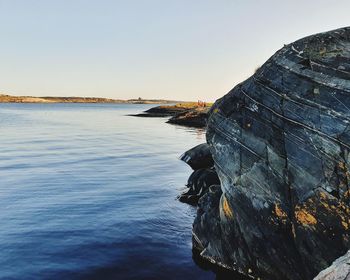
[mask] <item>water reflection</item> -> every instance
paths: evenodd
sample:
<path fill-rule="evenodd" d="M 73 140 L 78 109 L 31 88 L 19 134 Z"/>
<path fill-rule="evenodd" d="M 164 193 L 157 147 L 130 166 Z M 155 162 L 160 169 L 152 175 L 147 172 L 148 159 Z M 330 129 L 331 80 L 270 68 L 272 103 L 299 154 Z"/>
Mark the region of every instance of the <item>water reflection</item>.
<path fill-rule="evenodd" d="M 216 276 L 211 272 L 200 269 L 193 261 L 191 249 L 191 229 L 196 209 L 178 202 L 176 198 L 192 170 L 177 158 L 186 150 L 205 141 L 204 130 L 187 128 L 166 124 L 163 119 L 135 118 L 124 116 L 149 109 L 149 105 L 71 104 L 0 104 L 0 171 L 1 175 L 0 202 L 2 209 L 0 213 L 0 279 L 24 279 L 81 279 L 212 279 Z"/>

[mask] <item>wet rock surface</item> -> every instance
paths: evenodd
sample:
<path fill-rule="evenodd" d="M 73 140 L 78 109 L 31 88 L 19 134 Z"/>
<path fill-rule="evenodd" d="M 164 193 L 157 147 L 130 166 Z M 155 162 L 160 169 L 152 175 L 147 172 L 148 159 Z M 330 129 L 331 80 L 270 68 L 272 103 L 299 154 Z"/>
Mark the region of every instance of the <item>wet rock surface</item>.
<path fill-rule="evenodd" d="M 220 184 L 218 176 L 214 167 L 213 159 L 208 144 L 203 143 L 187 151 L 182 155 L 181 154 L 180 159 L 188 164 L 194 171 L 189 178 L 187 184 L 187 189 L 177 198 L 182 202 L 193 204 L 197 204 L 199 198 L 206 194 L 209 190 L 210 186 Z"/>
<path fill-rule="evenodd" d="M 220 266 L 238 271 L 252 277 L 266 279 L 311 279 L 328 266 L 336 259 L 345 254 L 350 247 L 350 193 L 349 189 L 350 167 L 350 27 L 310 36 L 285 46 L 266 62 L 253 76 L 237 86 L 214 104 L 211 110 L 207 130 L 207 139 L 215 164 L 215 169 L 220 179 L 221 187 L 209 187 L 208 191 L 199 201 L 198 214 L 193 227 L 194 247 L 198 249 L 202 257 Z"/>
<path fill-rule="evenodd" d="M 193 204 L 197 204 L 199 198 L 206 194 L 208 191 L 210 186 L 220 183 L 218 176 L 214 168 L 205 168 L 199 169 L 194 171 L 191 175 L 188 180 L 187 187 L 188 189 L 179 196 L 179 200 L 186 203 Z"/>
<path fill-rule="evenodd" d="M 349 280 L 350 278 L 350 251 L 348 251 L 348 253 L 334 261 L 332 265 L 328 268 L 319 273 L 316 278 L 313 279 L 316 280 Z"/>

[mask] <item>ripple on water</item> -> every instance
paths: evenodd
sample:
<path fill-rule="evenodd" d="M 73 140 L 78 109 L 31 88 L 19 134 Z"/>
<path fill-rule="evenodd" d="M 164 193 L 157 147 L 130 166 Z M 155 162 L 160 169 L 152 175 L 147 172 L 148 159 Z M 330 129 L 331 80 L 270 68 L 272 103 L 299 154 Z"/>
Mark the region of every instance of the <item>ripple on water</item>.
<path fill-rule="evenodd" d="M 165 119 L 136 118 L 124 116 L 148 109 L 147 105 L 73 104 L 0 104 L 0 171 L 1 175 L 0 194 L 0 203 L 2 207 L 0 214 L 0 278 L 23 279 L 64 279 L 214 279 L 213 274 L 200 269 L 192 260 L 191 243 L 191 227 L 196 212 L 196 208 L 177 202 L 176 197 L 192 171 L 177 158 L 186 150 L 204 141 L 204 131 L 165 124 Z"/>

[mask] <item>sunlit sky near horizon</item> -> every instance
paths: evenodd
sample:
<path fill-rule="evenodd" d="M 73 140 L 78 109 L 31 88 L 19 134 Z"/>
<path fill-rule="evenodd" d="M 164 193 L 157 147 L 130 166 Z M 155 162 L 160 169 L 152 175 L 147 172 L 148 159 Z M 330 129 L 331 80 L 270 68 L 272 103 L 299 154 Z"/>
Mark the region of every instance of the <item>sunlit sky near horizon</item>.
<path fill-rule="evenodd" d="M 183 100 L 201 100 L 212 101 L 222 96 L 236 84 L 248 77 L 276 51 L 286 44 L 308 35 L 350 25 L 350 1 L 340 0 L 335 1 L 315 0 L 264 0 L 129 0 L 120 1 L 104 0 L 0 0 L 0 93 L 16 95 L 51 96 L 94 96 L 125 99 L 141 97 L 146 98 L 161 98 Z"/>

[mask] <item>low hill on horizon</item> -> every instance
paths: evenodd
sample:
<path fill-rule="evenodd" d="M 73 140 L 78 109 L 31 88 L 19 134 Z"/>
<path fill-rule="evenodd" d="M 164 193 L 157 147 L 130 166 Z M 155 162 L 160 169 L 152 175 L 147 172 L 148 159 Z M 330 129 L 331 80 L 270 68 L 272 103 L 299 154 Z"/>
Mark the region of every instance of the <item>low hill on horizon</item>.
<path fill-rule="evenodd" d="M 97 97 L 52 97 L 46 96 L 42 97 L 26 96 L 15 96 L 4 94 L 0 94 L 0 103 L 105 103 L 128 104 L 167 104 L 183 102 L 183 101 L 170 100 L 160 99 L 141 99 L 143 98 L 125 100 L 119 99 L 113 99 Z"/>

